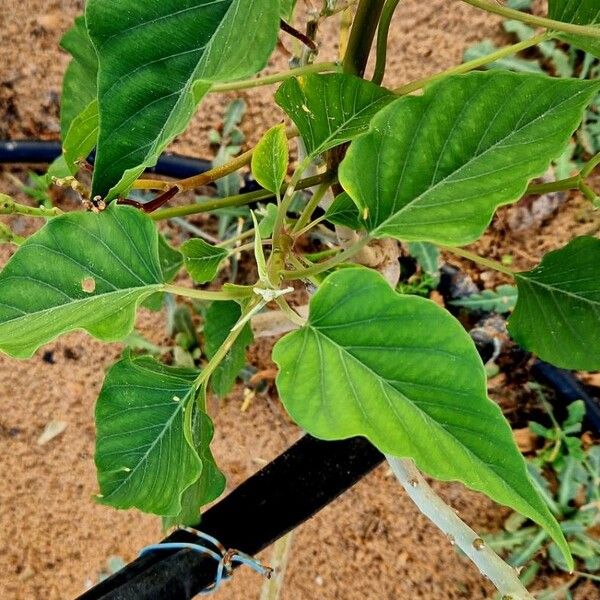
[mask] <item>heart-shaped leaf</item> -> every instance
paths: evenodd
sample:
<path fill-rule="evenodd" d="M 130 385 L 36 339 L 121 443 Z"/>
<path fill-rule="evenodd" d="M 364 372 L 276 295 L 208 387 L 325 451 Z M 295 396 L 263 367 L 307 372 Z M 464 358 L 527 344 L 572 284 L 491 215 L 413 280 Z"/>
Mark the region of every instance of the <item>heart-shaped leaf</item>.
<path fill-rule="evenodd" d="M 112 366 L 107 375 L 96 406 L 96 419 L 97 437 L 95 458 L 100 488 L 99 502 L 123 509 L 134 507 L 144 511 L 160 515 L 178 515 L 182 509 L 182 496 L 201 476 L 203 464 L 196 446 L 200 444 L 207 447 L 202 451 L 207 452 L 212 430 L 207 414 L 193 420 L 191 411 L 197 411 L 193 396 L 195 391 L 194 382 L 199 374 L 196 370 L 170 367 L 161 364 L 149 357 L 134 358 L 127 356 Z M 192 440 L 188 440 L 186 418 L 192 426 Z"/>
<path fill-rule="evenodd" d="M 210 245 L 202 239 L 192 239 L 185 242 L 181 247 L 181 251 L 183 255 L 186 269 L 192 278 L 198 283 L 206 283 L 212 281 L 216 276 L 221 262 L 227 257 L 228 253 L 226 249 Z"/>
<path fill-rule="evenodd" d="M 66 332 L 76 329 L 84 329 L 102 341 L 120 340 L 132 331 L 137 304 L 152 293 L 160 290 L 165 281 L 159 256 L 159 238 L 154 222 L 140 211 L 129 207 L 114 205 L 99 214 L 74 212 L 53 218 L 39 231 L 25 241 L 0 273 L 0 350 L 19 358 L 28 358 L 43 344 Z"/>
<path fill-rule="evenodd" d="M 598 25 L 600 29 L 600 3 L 596 0 L 548 0 L 549 17 L 555 20 L 580 25 Z M 594 55 L 600 58 L 600 39 L 570 34 L 561 34 L 561 39 Z"/>
<path fill-rule="evenodd" d="M 88 0 L 86 8 L 87 27 L 97 52 L 99 64 L 98 87 L 100 126 L 92 194 L 110 198 L 127 191 L 144 168 L 155 164 L 161 152 L 174 137 L 185 129 L 198 103 L 207 92 L 212 82 L 238 79 L 260 70 L 265 64 L 276 42 L 279 23 L 279 2 L 270 0 L 164 0 L 157 2 L 146 0 L 123 0 L 116 2 L 101 0 Z"/>
<path fill-rule="evenodd" d="M 520 345 L 536 354 L 544 360 L 563 368 L 587 370 L 600 370 L 600 239 L 584 236 L 575 239 L 562 249 L 548 253 L 538 267 L 528 272 L 517 273 L 518 301 L 509 323 L 509 332 Z"/>
<path fill-rule="evenodd" d="M 294 122 L 301 134 L 309 154 L 314 156 L 354 138 L 367 130 L 371 118 L 380 110 L 394 99 L 394 95 L 389 91 L 355 76 L 346 74 L 311 74 L 298 78 L 291 78 L 281 85 L 275 96 L 276 101 Z"/>
<path fill-rule="evenodd" d="M 330 275 L 312 298 L 308 323 L 303 328 L 286 336 L 275 345 L 273 358 L 280 368 L 277 384 L 282 401 L 293 419 L 311 434 L 321 439 L 334 440 L 363 435 L 385 454 L 413 458 L 418 466 L 430 475 L 443 480 L 458 480 L 529 517 L 547 529 L 568 557 L 569 551 L 559 527 L 527 476 L 524 461 L 513 441 L 511 431 L 498 406 L 487 398 L 485 370 L 471 339 L 457 320 L 433 302 L 416 296 L 399 296 L 377 272 L 351 267 Z"/>
<path fill-rule="evenodd" d="M 400 98 L 383 110 L 372 120 L 369 133 L 354 140 L 340 168 L 340 182 L 356 203 L 369 231 L 376 237 L 392 237 L 408 241 L 428 241 L 451 245 L 467 244 L 477 239 L 488 225 L 497 207 L 517 200 L 523 195 L 531 179 L 544 173 L 553 159 L 561 155 L 581 120 L 584 108 L 600 89 L 600 83 L 497 71 L 450 77 L 428 88 L 422 96 Z"/>

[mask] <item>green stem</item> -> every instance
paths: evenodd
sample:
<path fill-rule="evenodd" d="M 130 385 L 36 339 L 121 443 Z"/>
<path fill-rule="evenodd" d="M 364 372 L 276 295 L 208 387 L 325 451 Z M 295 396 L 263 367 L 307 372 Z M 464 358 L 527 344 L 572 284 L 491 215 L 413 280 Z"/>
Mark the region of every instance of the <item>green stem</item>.
<path fill-rule="evenodd" d="M 376 64 L 373 76 L 372 81 L 378 85 L 382 83 L 384 77 L 387 59 L 388 36 L 392 18 L 400 0 L 387 0 L 383 8 L 377 33 L 376 56 Z"/>
<path fill-rule="evenodd" d="M 396 95 L 405 95 L 420 89 L 429 84 L 451 75 L 467 73 L 478 68 L 486 65 L 508 56 L 515 54 L 548 40 L 554 36 L 550 33 L 544 33 L 513 45 L 507 46 L 487 55 L 464 63 L 451 68 L 439 73 L 408 83 L 393 90 Z"/>
<path fill-rule="evenodd" d="M 222 208 L 234 206 L 243 206 L 257 201 L 276 197 L 272 192 L 263 189 L 244 194 L 240 194 L 223 198 L 217 198 L 196 203 L 173 207 L 157 211 L 149 215 L 154 220 L 170 219 L 176 217 L 209 212 Z M 312 187 L 320 183 L 330 175 L 322 174 L 300 180 L 296 186 L 296 190 Z M 287 189 L 285 185 L 282 189 L 283 193 Z"/>
<path fill-rule="evenodd" d="M 310 222 L 304 227 L 300 230 L 294 233 L 295 236 L 299 237 L 305 234 L 312 229 L 317 226 L 323 221 L 326 220 L 326 215 L 322 215 L 322 216 Z"/>
<path fill-rule="evenodd" d="M 600 204 L 600 198 L 595 192 L 584 180 L 579 182 L 579 189 L 586 198 L 588 200 L 595 206 L 598 207 Z"/>
<path fill-rule="evenodd" d="M 580 176 L 574 176 L 569 178 L 552 182 L 530 185 L 527 189 L 525 195 L 541 195 L 547 193 L 558 191 L 565 191 L 578 189 L 580 185 Z"/>
<path fill-rule="evenodd" d="M 252 297 L 253 291 L 251 287 L 241 286 L 236 286 L 235 288 L 219 291 L 214 291 L 202 290 L 169 284 L 165 284 L 162 288 L 163 292 L 169 293 L 194 299 L 210 301 L 220 301 L 237 300 Z"/>
<path fill-rule="evenodd" d="M 514 19 L 525 23 L 534 27 L 542 27 L 551 30 L 567 33 L 595 38 L 600 38 L 600 27 L 580 25 L 558 21 L 551 19 L 537 16 L 484 0 L 461 0 L 477 8 L 499 15 L 508 19 Z"/>
<path fill-rule="evenodd" d="M 371 236 L 366 236 L 335 256 L 323 262 L 317 263 L 313 266 L 301 269 L 286 271 L 282 273 L 284 279 L 292 280 L 293 279 L 303 279 L 326 271 L 345 262 L 360 252 L 371 240 Z"/>
<path fill-rule="evenodd" d="M 43 206 L 35 207 L 24 205 L 18 203 L 8 196 L 4 194 L 0 194 L 0 214 L 8 215 L 11 214 L 18 214 L 39 217 L 45 217 L 49 218 L 61 215 L 63 211 L 56 207 L 49 209 Z"/>
<path fill-rule="evenodd" d="M 236 324 L 230 331 L 224 342 L 202 370 L 200 374 L 196 380 L 194 385 L 198 388 L 207 383 L 208 379 L 223 360 L 237 339 L 244 329 L 243 324 L 248 320 L 249 316 L 253 311 L 261 302 L 257 297 L 249 302 Z"/>
<path fill-rule="evenodd" d="M 463 248 L 443 246 L 439 245 L 440 249 L 445 250 L 456 255 L 496 271 L 501 272 L 514 278 L 515 272 L 498 262 L 493 260 L 482 257 Z"/>
<path fill-rule="evenodd" d="M 0 243 L 12 243 L 16 245 L 20 245 L 27 239 L 23 237 L 16 234 L 4 223 L 0 223 Z"/>
<path fill-rule="evenodd" d="M 362 77 L 366 66 L 377 27 L 384 6 L 385 0 L 360 0 L 353 23 L 343 63 L 344 72 Z"/>
<path fill-rule="evenodd" d="M 592 174 L 593 170 L 600 164 L 600 151 L 595 156 L 590 159 L 584 166 L 581 172 L 581 177 L 585 179 Z"/>
<path fill-rule="evenodd" d="M 333 62 L 321 62 L 299 67 L 290 70 L 285 72 L 262 77 L 216 85 L 211 88 L 210 92 L 215 93 L 241 90 L 254 88 L 262 86 L 275 84 L 286 80 L 293 77 L 297 77 L 311 73 L 334 72 L 339 72 L 343 69 L 340 64 Z"/>
<path fill-rule="evenodd" d="M 292 230 L 292 234 L 298 233 L 309 221 L 312 214 L 319 204 L 334 181 L 334 177 L 322 183 L 320 187 L 315 192 L 310 199 L 303 210 L 298 220 L 295 224 Z"/>
<path fill-rule="evenodd" d="M 225 248 L 228 246 L 252 237 L 253 237 L 255 233 L 255 228 L 250 228 L 252 229 L 247 230 L 236 236 L 223 241 L 216 244 L 215 246 L 221 248 Z"/>

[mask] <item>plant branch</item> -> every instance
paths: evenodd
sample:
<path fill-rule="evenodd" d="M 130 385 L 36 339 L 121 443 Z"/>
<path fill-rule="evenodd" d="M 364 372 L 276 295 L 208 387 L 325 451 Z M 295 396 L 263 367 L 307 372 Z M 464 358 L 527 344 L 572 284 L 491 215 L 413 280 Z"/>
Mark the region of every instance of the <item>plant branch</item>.
<path fill-rule="evenodd" d="M 314 41 L 309 37 L 303 33 L 299 31 L 285 21 L 286 20 L 280 19 L 280 29 L 285 32 L 289 34 L 293 37 L 297 39 L 301 42 L 311 50 L 316 53 L 318 50 L 317 46 Z"/>
<path fill-rule="evenodd" d="M 496 261 L 482 257 L 463 248 L 443 246 L 439 244 L 439 248 L 466 259 L 485 267 L 508 275 L 512 277 L 515 277 L 515 272 L 507 267 Z"/>
<path fill-rule="evenodd" d="M 7 215 L 14 214 L 18 214 L 37 217 L 44 217 L 48 218 L 58 216 L 64 213 L 62 210 L 56 207 L 51 208 L 47 208 L 43 206 L 35 207 L 24 205 L 18 203 L 8 196 L 0 193 L 0 214 Z"/>
<path fill-rule="evenodd" d="M 553 33 L 544 33 L 513 45 L 507 46 L 485 56 L 469 61 L 446 70 L 427 77 L 410 82 L 393 90 L 396 95 L 406 95 L 422 88 L 427 85 L 451 75 L 467 73 L 478 68 L 486 65 L 508 56 L 512 55 L 539 44 L 552 38 Z"/>
<path fill-rule="evenodd" d="M 586 178 L 591 175 L 594 170 L 600 163 L 600 152 L 599 152 L 594 156 L 586 163 L 582 169 L 580 174 L 582 178 Z"/>
<path fill-rule="evenodd" d="M 339 72 L 343 69 L 339 63 L 331 62 L 323 62 L 321 63 L 315 63 L 295 68 L 285 72 L 257 78 L 232 82 L 213 86 L 209 92 L 213 93 L 235 91 L 242 90 L 279 83 L 293 77 L 297 77 L 311 73 Z"/>
<path fill-rule="evenodd" d="M 388 455 L 386 458 L 394 474 L 407 493 L 422 513 L 438 527 L 448 538 L 452 544 L 456 544 L 478 568 L 482 574 L 489 579 L 505 598 L 510 598 L 514 600 L 533 600 L 533 596 L 529 593 L 519 580 L 516 570 L 503 561 L 494 551 L 487 547 L 477 533 L 461 520 L 451 507 L 449 506 L 434 492 L 411 460 L 397 458 Z"/>
<path fill-rule="evenodd" d="M 150 217 L 155 220 L 160 220 L 183 216 L 208 212 L 232 206 L 243 206 L 261 200 L 273 198 L 275 195 L 267 190 L 261 189 L 253 192 L 231 196 L 224 198 L 216 198 L 196 203 L 173 207 L 161 210 L 151 214 Z M 303 179 L 299 181 L 296 187 L 297 190 L 309 188 L 319 184 L 330 175 L 322 174 Z M 282 193 L 285 193 L 286 185 L 282 189 Z"/>
<path fill-rule="evenodd" d="M 5 224 L 0 222 L 0 243 L 11 243 L 16 245 L 20 245 L 27 239 L 23 237 L 16 234 Z"/>
<path fill-rule="evenodd" d="M 580 184 L 580 176 L 574 176 L 569 178 L 540 184 L 532 184 L 528 186 L 525 195 L 538 195 L 558 191 L 565 191 L 578 189 Z"/>
<path fill-rule="evenodd" d="M 344 72 L 352 74 L 361 77 L 363 76 L 371 49 L 372 43 L 383 8 L 385 0 L 360 0 L 353 23 L 343 63 Z"/>
<path fill-rule="evenodd" d="M 499 15 L 508 19 L 512 19 L 520 21 L 534 27 L 542 27 L 546 29 L 567 33 L 595 38 L 600 38 L 600 27 L 594 26 L 579 25 L 568 23 L 534 15 L 517 10 L 498 4 L 493 3 L 486 0 L 461 0 L 464 2 L 482 10 Z"/>
<path fill-rule="evenodd" d="M 372 81 L 378 85 L 382 83 L 384 77 L 387 59 L 388 36 L 392 18 L 400 0 L 387 0 L 383 8 L 377 33 L 376 54 L 376 64 L 373 76 Z"/>
<path fill-rule="evenodd" d="M 288 280 L 299 279 L 304 279 L 328 270 L 345 262 L 360 252 L 372 239 L 369 235 L 360 239 L 343 251 L 331 258 L 325 261 L 317 263 L 307 268 L 287 271 L 282 272 L 283 278 Z"/>
<path fill-rule="evenodd" d="M 304 226 L 308 224 L 311 217 L 314 211 L 318 206 L 321 201 L 336 178 L 332 177 L 329 179 L 324 181 L 314 193 L 306 205 L 297 221 L 292 229 L 292 233 L 295 234 L 302 230 Z"/>

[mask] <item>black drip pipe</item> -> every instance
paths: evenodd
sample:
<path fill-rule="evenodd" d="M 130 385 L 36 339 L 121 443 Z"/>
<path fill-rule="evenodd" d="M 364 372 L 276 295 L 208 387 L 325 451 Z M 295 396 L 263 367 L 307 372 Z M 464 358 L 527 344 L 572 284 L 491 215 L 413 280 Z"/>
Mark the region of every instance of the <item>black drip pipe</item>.
<path fill-rule="evenodd" d="M 353 438 L 343 441 L 325 442 L 306 435 L 281 455 L 243 483 L 204 514 L 198 528 L 216 538 L 228 549 L 234 548 L 253 555 L 262 550 L 315 514 L 375 468 L 385 457 L 364 438 Z M 79 600 L 189 600 L 215 581 L 216 561 L 191 550 L 174 551 L 154 552 L 138 558 L 121 570 L 80 596 Z M 162 541 L 172 542 L 205 543 L 189 531 L 178 530 Z"/>

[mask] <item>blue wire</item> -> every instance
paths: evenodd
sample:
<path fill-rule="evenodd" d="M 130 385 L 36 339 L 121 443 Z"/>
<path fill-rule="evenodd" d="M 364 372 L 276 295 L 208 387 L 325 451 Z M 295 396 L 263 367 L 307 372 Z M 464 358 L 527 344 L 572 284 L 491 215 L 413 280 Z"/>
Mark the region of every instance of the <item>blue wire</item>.
<path fill-rule="evenodd" d="M 248 555 L 239 551 L 235 551 L 230 554 L 226 551 L 223 545 L 215 538 L 209 535 L 199 531 L 186 528 L 188 531 L 212 544 L 218 549 L 220 553 L 200 544 L 179 542 L 169 542 L 147 546 L 140 551 L 140 557 L 155 551 L 188 549 L 208 556 L 218 562 L 215 580 L 212 584 L 200 593 L 200 595 L 208 595 L 213 593 L 219 589 L 222 583 L 230 578 L 232 574 L 231 563 L 235 562 L 246 565 L 261 575 L 270 577 L 272 570 L 264 566 Z"/>

